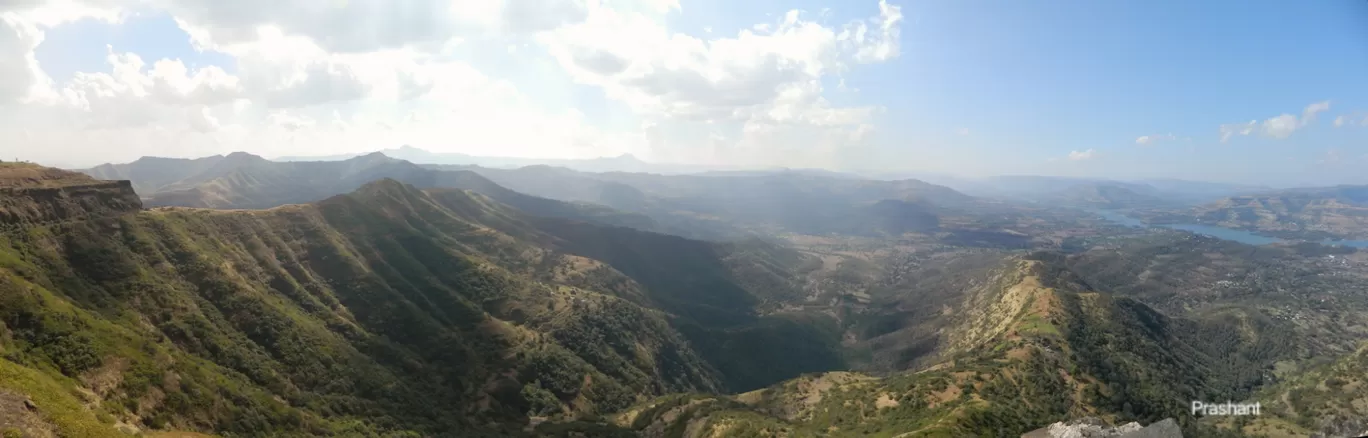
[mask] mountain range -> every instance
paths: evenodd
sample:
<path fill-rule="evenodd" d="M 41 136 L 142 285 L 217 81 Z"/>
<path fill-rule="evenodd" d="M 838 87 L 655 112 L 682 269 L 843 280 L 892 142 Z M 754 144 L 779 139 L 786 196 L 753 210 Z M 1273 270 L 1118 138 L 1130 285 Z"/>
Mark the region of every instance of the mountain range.
<path fill-rule="evenodd" d="M 688 175 L 579 171 L 545 165 L 510 169 L 411 163 L 376 153 L 332 162 L 278 162 L 240 153 L 192 160 L 151 159 L 72 172 L 23 163 L 0 163 L 0 431 L 9 436 L 108 436 L 204 433 L 225 436 L 948 436 L 1014 436 L 1074 418 L 1099 418 L 1107 423 L 1176 421 L 1186 436 L 1297 436 L 1357 433 L 1363 426 L 1361 375 L 1368 324 L 1368 253 L 1302 242 L 1257 247 L 1173 230 L 1108 228 L 1064 209 L 983 199 L 919 180 L 880 181 L 809 171 L 722 172 Z M 1257 419 L 1195 417 L 1186 408 L 1191 400 L 1260 400 L 1273 412 Z M 1118 202 L 1142 191 L 1080 188 L 1064 185 L 1080 202 Z"/>
<path fill-rule="evenodd" d="M 313 201 L 352 190 L 378 178 L 389 178 L 423 188 L 446 187 L 474 190 L 535 214 L 578 218 L 698 238 L 729 239 L 782 230 L 806 233 L 840 233 L 873 232 L 896 234 L 937 229 L 939 206 L 967 202 L 972 199 L 951 189 L 914 180 L 872 181 L 811 175 L 801 172 L 727 173 L 702 176 L 631 173 L 591 173 L 550 166 L 532 166 L 515 169 L 496 169 L 473 166 L 422 166 L 376 153 L 335 161 L 279 162 L 244 153 L 195 159 L 144 158 L 128 164 L 104 165 L 81 171 L 96 178 L 131 180 L 147 206 L 176 206 L 229 209 L 256 209 Z M 546 198 L 538 201 L 522 193 Z"/>
<path fill-rule="evenodd" d="M 0 319 L 4 325 L 0 381 L 38 411 L 38 428 L 64 436 L 114 436 L 114 428 L 202 430 L 236 434 L 392 434 L 402 431 L 424 435 L 518 434 L 528 413 L 595 413 L 622 410 L 642 397 L 682 391 L 742 391 L 796 375 L 840 366 L 839 351 L 810 342 L 821 328 L 757 314 L 756 306 L 768 297 L 795 294 L 781 289 L 748 288 L 734 273 L 768 262 L 747 243 L 717 244 L 570 220 L 530 216 L 470 191 L 419 188 L 386 178 L 318 202 L 251 211 L 160 208 L 142 211 L 130 184 L 102 182 L 82 175 L 9 163 L 0 172 L 7 181 L 29 181 L 25 175 L 39 171 L 41 184 L 19 183 L 7 194 L 10 230 L 4 248 Z M 774 355 L 740 354 L 768 350 Z"/>
<path fill-rule="evenodd" d="M 1018 175 L 1011 175 L 977 178 L 963 178 L 938 175 L 924 179 L 976 196 L 999 198 L 1089 208 L 1123 209 L 1180 206 L 1214 201 L 1224 197 L 1267 191 L 1272 189 L 1262 186 L 1168 179 L 1153 179 L 1126 181 L 1088 178 Z"/>
<path fill-rule="evenodd" d="M 725 166 L 714 166 L 648 163 L 628 154 L 616 156 L 587 159 L 549 159 L 477 156 L 458 153 L 437 153 L 407 145 L 368 153 L 345 154 L 322 156 L 293 156 L 277 157 L 273 161 L 289 162 L 302 161 L 342 161 L 374 153 L 380 153 L 387 156 L 417 163 L 451 165 L 469 165 L 493 168 L 515 168 L 540 165 L 560 167 L 589 172 L 645 172 L 671 174 L 693 173 L 731 169 Z"/>
<path fill-rule="evenodd" d="M 1147 196 L 1158 198 L 1164 202 L 1189 204 L 1210 201 L 1228 196 L 1272 190 L 1263 186 L 1159 178 L 1125 181 L 1103 179 L 1013 175 L 978 178 L 970 178 L 920 172 L 842 172 L 820 169 L 788 169 L 784 168 L 750 169 L 734 166 L 696 165 L 645 162 L 629 154 L 588 159 L 545 159 L 479 156 L 457 153 L 438 153 L 407 145 L 374 152 L 317 156 L 284 156 L 272 160 L 284 162 L 305 161 L 343 161 L 375 153 L 423 165 L 464 166 L 494 169 L 512 169 L 541 166 L 555 167 L 590 173 L 610 173 L 718 176 L 760 176 L 778 173 L 857 180 L 921 180 L 947 187 L 976 196 L 1013 198 L 1049 202 L 1077 202 L 1079 206 L 1110 208 L 1116 201 L 1072 200 L 1065 193 L 1087 187 L 1101 187 L 1114 190 L 1124 189 L 1137 193 L 1122 195 L 1126 197 Z M 1153 206 L 1157 200 L 1153 198 L 1144 198 L 1142 203 L 1119 201 L 1118 207 Z"/>

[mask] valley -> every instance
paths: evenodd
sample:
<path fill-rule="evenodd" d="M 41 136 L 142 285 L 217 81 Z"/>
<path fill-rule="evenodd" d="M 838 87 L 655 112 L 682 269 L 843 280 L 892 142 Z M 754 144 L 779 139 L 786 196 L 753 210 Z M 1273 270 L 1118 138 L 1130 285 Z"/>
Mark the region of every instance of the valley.
<path fill-rule="evenodd" d="M 1267 436 L 1341 433 L 1362 425 L 1357 380 L 1368 323 L 1368 256 L 1354 248 L 1296 241 L 1254 245 L 1171 229 L 1127 227 L 1087 210 L 973 196 L 918 180 L 876 181 L 787 171 L 680 175 L 588 172 L 542 166 L 509 169 L 417 164 L 376 154 L 331 161 L 276 162 L 242 153 L 194 160 L 149 159 L 73 172 L 20 163 L 0 164 L 0 288 L 0 428 L 29 436 L 98 436 L 191 432 L 222 436 L 605 436 L 948 436 L 1015 436 L 1061 421 L 1094 416 L 1110 423 L 1176 421 L 1186 436 Z M 1185 408 L 1190 400 L 1264 400 L 1277 414 L 1238 422 L 1192 416 Z"/>

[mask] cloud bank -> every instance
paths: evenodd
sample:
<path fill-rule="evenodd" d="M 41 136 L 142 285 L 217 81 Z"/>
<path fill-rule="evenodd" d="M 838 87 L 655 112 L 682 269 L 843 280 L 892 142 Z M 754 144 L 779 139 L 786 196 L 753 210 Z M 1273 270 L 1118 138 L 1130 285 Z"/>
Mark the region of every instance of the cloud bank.
<path fill-rule="evenodd" d="M 352 152 L 411 144 L 430 149 L 517 156 L 584 157 L 629 153 L 671 161 L 815 166 L 868 145 L 882 107 L 833 104 L 823 82 L 900 56 L 901 8 L 887 2 L 842 5 L 868 11 L 869 17 L 836 23 L 795 10 L 728 35 L 720 31 L 691 35 L 668 28 L 665 18 L 688 8 L 673 0 L 510 0 L 18 0 L 0 3 L 0 137 L 24 139 L 1 153 L 25 153 L 34 159 L 85 164 L 132 159 L 142 155 L 195 156 L 244 150 L 269 156 Z M 121 47 L 107 47 L 102 70 L 53 75 L 34 56 L 49 32 L 83 19 L 124 27 L 149 14 L 168 14 L 195 50 L 231 57 L 231 65 L 203 65 L 178 58 L 154 59 Z M 583 88 L 599 92 L 620 118 L 586 113 L 561 96 Z M 464 55 L 485 46 L 517 48 L 511 66 Z M 531 86 L 508 75 L 534 70 L 547 78 Z"/>

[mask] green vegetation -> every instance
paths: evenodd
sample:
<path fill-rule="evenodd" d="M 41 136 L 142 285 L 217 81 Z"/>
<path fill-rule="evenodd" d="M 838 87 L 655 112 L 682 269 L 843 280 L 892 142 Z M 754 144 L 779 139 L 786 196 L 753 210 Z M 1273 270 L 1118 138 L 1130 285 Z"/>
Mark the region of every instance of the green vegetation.
<path fill-rule="evenodd" d="M 1153 422 L 1173 416 L 1190 436 L 1232 436 L 1236 434 L 1188 415 L 1187 403 L 1192 400 L 1246 400 L 1252 398 L 1276 363 L 1296 358 L 1295 335 L 1272 322 L 1239 309 L 1201 313 L 1201 319 L 1167 317 L 1131 298 L 1092 292 L 1083 277 L 1073 273 L 1063 255 L 1043 253 L 1001 266 L 967 256 L 956 261 L 963 268 L 981 265 L 992 282 L 959 295 L 967 307 L 981 310 L 958 316 L 946 315 L 935 324 L 956 335 L 941 339 L 921 355 L 944 358 L 923 371 L 879 378 L 843 373 L 810 375 L 709 405 L 696 404 L 687 418 L 660 407 L 679 400 L 661 399 L 627 412 L 633 421 L 621 424 L 642 432 L 652 427 L 680 427 L 710 431 L 716 436 L 730 436 L 736 422 L 789 433 L 828 436 L 897 436 L 914 431 L 916 436 L 1012 436 L 1072 417 L 1100 416 L 1113 422 Z M 917 336 L 913 325 L 882 336 Z M 955 303 L 954 293 L 947 291 L 933 307 Z M 957 282 L 944 277 L 942 287 L 953 289 Z"/>
<path fill-rule="evenodd" d="M 204 431 L 228 436 L 271 435 L 430 436 L 522 433 L 528 414 L 569 418 L 617 411 L 648 397 L 683 391 L 724 392 L 768 384 L 810 370 L 839 366 L 837 344 L 792 353 L 780 347 L 752 360 L 762 366 L 746 377 L 723 379 L 717 370 L 753 365 L 721 360 L 757 346 L 784 346 L 773 341 L 799 342 L 810 326 L 755 314 L 756 295 L 734 281 L 732 264 L 751 257 L 729 257 L 729 247 L 577 222 L 528 217 L 481 196 L 459 191 L 424 192 L 388 179 L 319 203 L 258 211 L 159 210 L 139 213 L 125 185 L 96 185 L 78 201 L 101 207 L 75 221 L 60 215 L 35 216 L 0 239 L 0 373 L 0 387 L 33 397 L 44 420 L 71 437 L 112 435 L 115 420 L 143 429 Z M 689 336 L 715 343 L 700 351 Z M 23 201 L 42 208 L 45 198 Z M 669 280 L 693 277 L 693 284 Z"/>
<path fill-rule="evenodd" d="M 1277 384 L 1260 390 L 1257 397 L 1262 404 L 1264 415 L 1242 421 L 1212 422 L 1228 428 L 1238 429 L 1255 436 L 1307 435 L 1319 433 L 1335 436 L 1352 436 L 1368 430 L 1368 422 L 1364 422 L 1365 408 L 1368 403 L 1368 344 L 1353 353 L 1330 363 L 1320 365 Z"/>
<path fill-rule="evenodd" d="M 1147 423 L 1174 416 L 1191 436 L 1278 431 L 1351 431 L 1363 398 L 1361 334 L 1368 311 L 1368 258 L 1352 250 L 1307 244 L 1255 247 L 1168 231 L 1143 230 L 1089 235 L 1086 221 L 1062 213 L 979 204 L 925 183 L 850 181 L 791 174 L 668 177 L 628 174 L 589 175 L 550 167 L 486 172 L 570 201 L 596 201 L 620 209 L 540 198 L 508 190 L 471 171 L 429 169 L 375 155 L 329 163 L 273 163 L 243 154 L 188 162 L 174 172 L 153 161 L 89 172 L 138 173 L 153 205 L 277 208 L 253 212 L 163 208 L 144 211 L 130 186 L 28 165 L 1 166 L 0 224 L 0 425 L 67 436 L 123 436 L 119 429 L 145 432 L 195 431 L 226 436 L 902 436 L 1009 436 L 1082 415 Z M 1256 399 L 1280 411 L 1267 419 L 1226 423 L 1187 416 L 1188 401 Z M 650 231 L 713 236 L 784 235 L 790 242 L 752 237 L 718 244 Z M 1078 194 L 1115 200 L 1132 194 L 1099 189 Z M 1067 253 L 1019 251 L 1044 245 Z"/>

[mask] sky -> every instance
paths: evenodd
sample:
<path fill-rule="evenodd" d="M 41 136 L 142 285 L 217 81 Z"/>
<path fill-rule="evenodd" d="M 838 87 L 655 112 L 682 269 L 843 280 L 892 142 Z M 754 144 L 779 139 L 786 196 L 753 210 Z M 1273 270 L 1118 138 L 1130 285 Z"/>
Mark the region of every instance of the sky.
<path fill-rule="evenodd" d="M 587 158 L 629 153 L 649 162 L 802 167 L 878 172 L 930 172 L 970 176 L 1028 174 L 1130 179 L 1159 177 L 1281 185 L 1368 183 L 1368 100 L 1368 1 L 979 1 L 464 0 L 0 0 L 0 159 L 22 159 L 69 168 L 133 160 L 142 156 L 195 157 L 244 151 L 268 157 L 354 153 L 410 145 L 431 151 L 514 157 Z"/>

